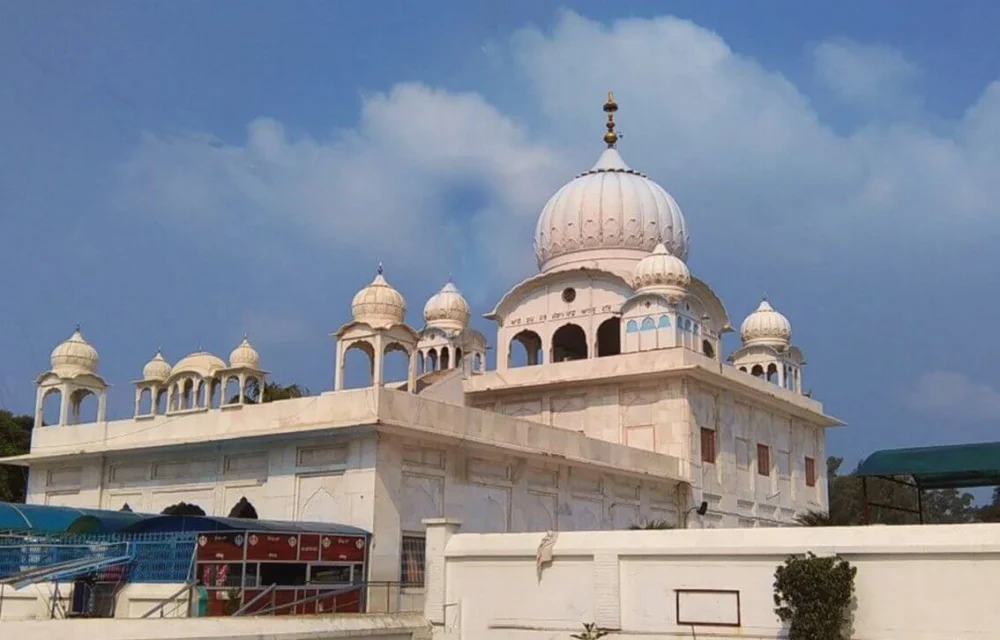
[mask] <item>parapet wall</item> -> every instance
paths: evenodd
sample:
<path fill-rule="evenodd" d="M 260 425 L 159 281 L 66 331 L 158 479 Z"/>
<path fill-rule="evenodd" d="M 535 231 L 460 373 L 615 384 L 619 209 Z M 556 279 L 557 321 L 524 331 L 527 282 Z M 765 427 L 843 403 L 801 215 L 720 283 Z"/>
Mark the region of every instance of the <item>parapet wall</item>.
<path fill-rule="evenodd" d="M 426 617 L 435 625 L 436 637 L 470 640 L 503 639 L 546 640 L 579 632 L 586 621 L 616 632 L 613 638 L 654 638 L 773 639 L 785 636 L 783 628 L 773 611 L 774 570 L 789 555 L 812 551 L 818 555 L 839 554 L 858 568 L 852 638 L 859 640 L 983 640 L 1000 638 L 1000 610 L 994 605 L 1000 588 L 1000 524 L 833 528 L 795 528 L 708 530 L 578 532 L 558 533 L 550 547 L 551 561 L 538 570 L 537 556 L 546 534 L 461 534 L 457 523 L 428 520 Z"/>

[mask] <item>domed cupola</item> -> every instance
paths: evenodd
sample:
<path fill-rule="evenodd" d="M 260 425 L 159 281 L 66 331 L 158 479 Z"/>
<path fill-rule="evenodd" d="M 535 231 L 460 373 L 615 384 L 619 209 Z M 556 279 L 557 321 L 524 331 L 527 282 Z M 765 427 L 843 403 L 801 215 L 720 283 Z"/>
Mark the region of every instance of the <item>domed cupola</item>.
<path fill-rule="evenodd" d="M 165 360 L 159 348 L 153 358 L 144 366 L 142 371 L 143 379 L 149 381 L 163 381 L 169 378 L 172 370 L 171 365 Z"/>
<path fill-rule="evenodd" d="M 740 328 L 741 339 L 746 346 L 762 345 L 782 348 L 788 346 L 791 339 L 792 329 L 791 324 L 787 318 L 773 308 L 765 298 L 754 312 L 745 319 Z"/>
<path fill-rule="evenodd" d="M 229 359 L 230 367 L 241 367 L 253 369 L 259 369 L 260 358 L 259 354 L 249 341 L 245 334 L 240 344 L 230 353 Z"/>
<path fill-rule="evenodd" d="M 683 261 L 670 253 L 664 245 L 660 242 L 652 252 L 640 261 L 636 267 L 633 284 L 638 293 L 660 293 L 672 301 L 676 301 L 684 296 L 691 279 L 689 269 Z"/>
<path fill-rule="evenodd" d="M 354 297 L 352 303 L 352 314 L 355 321 L 364 323 L 374 328 L 386 328 L 404 323 L 406 305 L 403 296 L 387 282 L 383 276 L 383 269 L 380 262 L 377 270 L 377 274 L 372 283 L 360 290 Z"/>
<path fill-rule="evenodd" d="M 50 361 L 52 371 L 60 375 L 71 375 L 75 373 L 85 373 L 96 374 L 99 358 L 96 349 L 87 342 L 82 335 L 78 325 L 73 334 L 66 340 L 61 343 L 51 352 Z"/>
<path fill-rule="evenodd" d="M 626 164 L 616 147 L 619 136 L 615 131 L 614 114 L 619 107 L 610 92 L 603 110 L 608 114 L 607 131 L 604 137 L 607 147 L 594 166 L 558 190 L 545 205 L 537 221 L 534 243 L 538 265 L 542 272 L 577 263 L 598 262 L 610 270 L 619 272 L 626 265 L 628 274 L 635 264 L 662 242 L 669 253 L 682 260 L 687 258 L 689 239 L 681 210 L 675 201 L 662 187 Z"/>
<path fill-rule="evenodd" d="M 470 316 L 470 307 L 461 293 L 450 279 L 441 290 L 429 298 L 424 308 L 424 318 L 427 326 L 459 331 L 467 327 Z"/>

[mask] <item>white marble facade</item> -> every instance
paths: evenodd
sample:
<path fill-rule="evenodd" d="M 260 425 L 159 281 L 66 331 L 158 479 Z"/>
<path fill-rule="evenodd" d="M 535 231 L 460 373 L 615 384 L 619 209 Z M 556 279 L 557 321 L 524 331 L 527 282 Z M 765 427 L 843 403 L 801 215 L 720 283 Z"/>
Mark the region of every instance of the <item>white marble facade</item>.
<path fill-rule="evenodd" d="M 485 317 L 497 323 L 495 369 L 486 368 L 487 338 L 469 326 L 470 305 L 451 281 L 425 304 L 422 328 L 407 325 L 405 297 L 390 284 L 382 269 L 351 301 L 351 319 L 338 330 L 333 390 L 318 396 L 260 404 L 255 400 L 268 375 L 248 338 L 237 344 L 227 361 L 200 349 L 172 365 L 158 351 L 135 384 L 135 417 L 109 422 L 103 418 L 106 383 L 97 373 L 98 353 L 78 331 L 53 351 L 50 370 L 38 378 L 38 418 L 31 453 L 10 461 L 30 467 L 30 502 L 155 512 L 179 501 L 197 504 L 210 514 L 225 515 L 244 496 L 262 518 L 342 522 L 374 532 L 372 580 L 399 580 L 402 537 L 421 535 L 424 519 L 443 517 L 463 519 L 463 532 L 619 529 L 649 520 L 665 520 L 679 527 L 759 527 L 790 523 L 798 512 L 826 508 L 824 429 L 841 424 L 802 388 L 803 353 L 791 343 L 791 323 L 765 300 L 740 326 L 741 347 L 725 359 L 722 337 L 733 330 L 723 302 L 686 264 L 690 235 L 679 206 L 658 184 L 627 166 L 618 151 L 613 118 L 618 106 L 609 95 L 606 147 L 595 165 L 562 188 L 543 206 L 534 237 L 539 272 L 512 287 Z M 368 356 L 367 388 L 345 389 L 345 363 L 355 349 Z M 408 363 L 405 382 L 385 384 L 385 357 L 400 351 Z M 79 401 L 89 394 L 99 398 L 96 420 L 80 420 Z M 53 396 L 65 397 L 51 426 L 41 426 L 45 401 Z M 691 513 L 703 500 L 709 504 L 704 517 Z"/>

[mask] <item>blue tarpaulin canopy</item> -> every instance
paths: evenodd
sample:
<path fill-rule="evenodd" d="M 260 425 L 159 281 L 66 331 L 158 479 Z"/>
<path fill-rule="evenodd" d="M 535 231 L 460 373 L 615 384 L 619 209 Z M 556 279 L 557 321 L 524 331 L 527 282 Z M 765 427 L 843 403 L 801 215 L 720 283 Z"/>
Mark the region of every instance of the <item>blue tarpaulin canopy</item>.
<path fill-rule="evenodd" d="M 0 532 L 24 532 L 38 535 L 91 534 L 115 533 L 134 523 L 151 516 L 134 513 L 58 506 L 19 504 L 0 502 Z"/>
<path fill-rule="evenodd" d="M 350 526 L 330 523 L 308 522 L 294 522 L 186 515 L 153 515 L 132 523 L 122 531 L 129 533 L 154 532 L 168 532 L 241 531 L 270 531 L 286 533 L 317 533 L 324 534 L 369 536 L 368 532 L 362 529 Z"/>

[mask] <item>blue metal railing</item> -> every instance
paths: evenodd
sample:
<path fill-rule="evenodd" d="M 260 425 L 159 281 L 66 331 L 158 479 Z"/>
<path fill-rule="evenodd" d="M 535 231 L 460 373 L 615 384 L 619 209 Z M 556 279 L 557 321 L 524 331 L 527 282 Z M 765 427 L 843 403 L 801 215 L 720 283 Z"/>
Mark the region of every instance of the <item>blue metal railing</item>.
<path fill-rule="evenodd" d="M 17 536 L 0 537 L 0 579 L 73 561 L 91 559 L 97 560 L 128 555 L 133 558 L 126 569 L 116 564 L 103 569 L 98 565 L 97 572 L 110 574 L 98 578 L 118 582 L 117 572 L 128 570 L 128 581 L 147 583 L 181 583 L 190 579 L 193 571 L 192 560 L 196 545 L 196 535 L 192 532 L 179 533 L 159 533 L 84 535 L 60 538 Z"/>

